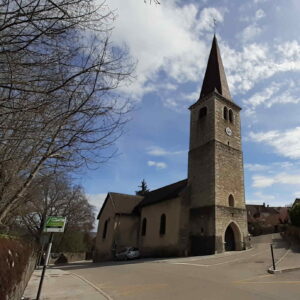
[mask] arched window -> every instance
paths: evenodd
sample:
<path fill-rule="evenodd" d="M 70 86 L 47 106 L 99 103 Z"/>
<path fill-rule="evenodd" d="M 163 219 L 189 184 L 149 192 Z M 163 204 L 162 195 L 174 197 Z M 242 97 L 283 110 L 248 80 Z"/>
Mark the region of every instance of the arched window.
<path fill-rule="evenodd" d="M 226 106 L 225 105 L 223 112 L 223 116 L 226 121 L 228 118 L 228 110 Z"/>
<path fill-rule="evenodd" d="M 230 194 L 228 200 L 229 205 L 230 207 L 234 207 L 234 198 L 232 194 Z"/>
<path fill-rule="evenodd" d="M 145 217 L 142 222 L 142 230 L 141 235 L 144 236 L 146 235 L 147 224 L 147 220 Z"/>
<path fill-rule="evenodd" d="M 105 239 L 107 234 L 107 232 L 108 220 L 106 220 L 104 224 L 103 233 L 102 238 Z"/>
<path fill-rule="evenodd" d="M 233 113 L 231 109 L 229 109 L 229 119 L 230 123 L 233 123 Z"/>
<path fill-rule="evenodd" d="M 200 119 L 206 116 L 207 114 L 207 107 L 202 107 L 199 112 L 199 119 Z"/>
<path fill-rule="evenodd" d="M 164 235 L 166 231 L 166 215 L 164 214 L 161 215 L 160 224 L 160 235 Z"/>

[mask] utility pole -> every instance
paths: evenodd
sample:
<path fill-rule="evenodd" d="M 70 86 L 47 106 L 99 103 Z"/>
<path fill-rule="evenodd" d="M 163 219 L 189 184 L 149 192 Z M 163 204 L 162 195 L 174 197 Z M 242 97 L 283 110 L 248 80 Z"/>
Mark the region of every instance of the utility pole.
<path fill-rule="evenodd" d="M 46 257 L 44 263 L 44 264 L 40 281 L 38 291 L 36 300 L 39 300 L 41 292 L 44 279 L 45 274 L 49 259 L 51 251 L 53 239 L 53 232 L 51 232 L 50 237 L 49 243 L 48 245 Z"/>
<path fill-rule="evenodd" d="M 272 243 L 270 244 L 271 252 L 273 267 L 274 272 L 276 270 L 275 259 L 274 258 L 273 247 Z"/>
<path fill-rule="evenodd" d="M 43 231 L 46 232 L 50 232 L 50 237 L 49 241 L 45 260 L 38 289 L 36 300 L 39 300 L 46 271 L 49 259 L 51 252 L 53 237 L 54 232 L 64 232 L 64 230 L 66 222 L 66 218 L 64 217 L 48 217 L 46 221 L 45 226 Z"/>

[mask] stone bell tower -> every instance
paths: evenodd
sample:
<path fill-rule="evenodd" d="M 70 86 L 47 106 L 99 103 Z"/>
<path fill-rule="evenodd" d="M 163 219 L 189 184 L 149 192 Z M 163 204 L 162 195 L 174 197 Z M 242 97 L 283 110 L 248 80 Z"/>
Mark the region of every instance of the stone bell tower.
<path fill-rule="evenodd" d="M 244 195 L 243 156 L 241 144 L 240 115 L 241 108 L 232 101 L 216 37 L 214 36 L 200 96 L 197 102 L 190 107 L 191 114 L 190 125 L 190 139 L 188 163 L 188 183 L 190 191 L 189 231 L 190 241 L 190 251 L 191 255 L 216 253 L 225 251 L 240 250 L 247 248 L 247 219 Z"/>

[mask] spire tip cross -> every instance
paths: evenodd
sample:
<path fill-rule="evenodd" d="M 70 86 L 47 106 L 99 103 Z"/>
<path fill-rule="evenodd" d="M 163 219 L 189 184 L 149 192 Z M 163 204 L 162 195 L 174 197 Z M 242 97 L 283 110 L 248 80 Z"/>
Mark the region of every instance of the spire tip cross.
<path fill-rule="evenodd" d="M 213 24 L 214 30 L 214 34 L 216 34 L 216 30 L 217 22 L 216 18 L 213 18 L 213 22 L 214 26 Z"/>

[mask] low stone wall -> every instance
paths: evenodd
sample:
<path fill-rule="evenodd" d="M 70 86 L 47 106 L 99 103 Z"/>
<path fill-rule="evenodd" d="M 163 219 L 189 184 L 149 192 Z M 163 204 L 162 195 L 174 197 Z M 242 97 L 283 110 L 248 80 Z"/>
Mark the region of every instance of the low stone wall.
<path fill-rule="evenodd" d="M 29 280 L 34 269 L 36 260 L 36 247 L 32 244 L 26 241 L 18 239 L 13 239 L 0 236 L 0 299 L 7 300 L 19 300 L 23 294 Z"/>
<path fill-rule="evenodd" d="M 86 253 L 84 252 L 74 253 L 68 252 L 64 252 L 63 254 L 67 260 L 67 262 L 72 262 L 85 260 L 86 258 Z M 57 256 L 56 258 L 50 257 L 49 264 L 55 264 L 58 258 Z"/>
<path fill-rule="evenodd" d="M 287 226 L 286 230 L 282 235 L 285 239 L 291 242 L 296 243 L 300 245 L 300 228 L 295 226 L 290 225 L 288 226 Z"/>

